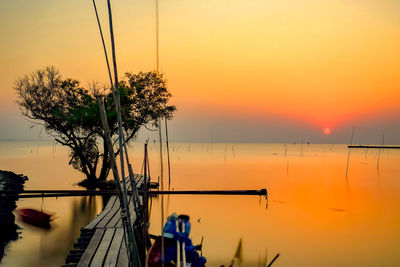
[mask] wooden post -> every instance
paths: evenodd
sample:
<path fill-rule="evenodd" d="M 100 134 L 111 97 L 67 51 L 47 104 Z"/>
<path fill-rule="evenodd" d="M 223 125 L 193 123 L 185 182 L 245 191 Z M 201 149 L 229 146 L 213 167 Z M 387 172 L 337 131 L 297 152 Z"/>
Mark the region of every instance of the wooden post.
<path fill-rule="evenodd" d="M 120 201 L 121 211 L 121 217 L 124 230 L 125 234 L 125 239 L 127 242 L 127 248 L 129 255 L 130 261 L 134 267 L 140 267 L 141 265 L 139 257 L 138 250 L 133 233 L 132 227 L 129 223 L 130 219 L 127 214 L 127 207 L 128 209 L 126 198 L 123 193 L 121 188 L 119 175 L 116 163 L 115 153 L 112 145 L 106 113 L 104 105 L 104 101 L 101 96 L 97 96 L 98 106 L 99 104 L 101 118 L 103 126 L 106 144 L 107 144 L 110 156 L 110 160 L 111 166 L 116 184 L 117 193 Z"/>
<path fill-rule="evenodd" d="M 136 181 L 134 177 L 134 176 L 131 164 L 128 162 L 128 166 L 129 176 L 131 182 L 132 188 L 132 192 L 133 196 L 132 196 L 134 203 L 134 208 L 137 216 L 139 216 L 138 212 L 138 208 L 140 204 L 139 194 L 138 193 Z M 128 160 L 128 158 L 126 156 L 127 162 Z M 126 150 L 126 147 L 125 148 Z"/>
<path fill-rule="evenodd" d="M 110 0 L 107 0 L 108 12 L 109 18 L 110 36 L 111 40 L 112 54 L 114 74 L 114 98 L 116 106 L 117 116 L 118 122 L 119 138 L 120 160 L 122 180 L 123 187 L 125 194 L 122 195 L 128 205 L 127 196 L 126 197 L 127 192 L 125 179 L 124 156 L 123 150 L 124 140 L 124 136 L 122 128 L 121 113 L 120 97 L 119 90 L 118 75 L 116 58 L 114 35 L 112 17 L 112 13 Z M 129 211 L 129 206 L 126 211 L 127 213 L 127 222 L 129 225 L 131 233 L 132 231 L 132 226 Z M 136 259 L 131 258 L 132 261 Z M 103 105 L 104 108 L 104 102 Z M 111 145 L 111 139 L 110 142 Z M 133 232 L 132 235 L 133 238 Z M 139 264 L 140 267 L 140 261 Z M 134 242 L 134 237 L 133 240 Z M 137 255 L 137 250 L 136 253 Z"/>
<path fill-rule="evenodd" d="M 348 151 L 347 163 L 346 168 L 346 182 L 347 180 L 348 174 L 349 164 L 350 156 L 351 148 L 349 148 Z M 350 143 L 350 147 L 351 146 L 353 142 L 354 132 L 355 127 L 353 125 L 352 131 Z"/>
<path fill-rule="evenodd" d="M 170 189 L 171 180 L 170 165 L 170 158 L 169 145 L 168 128 L 167 122 L 167 118 L 165 116 L 164 121 L 165 119 L 165 125 L 166 141 L 167 156 L 168 170 L 168 189 Z"/>
<path fill-rule="evenodd" d="M 144 149 L 144 179 L 143 204 L 144 209 L 143 218 L 144 223 L 143 234 L 143 238 L 146 249 L 147 247 L 147 242 L 148 222 L 148 180 L 147 176 L 148 164 L 148 153 L 147 148 L 148 144 L 146 143 L 145 142 Z"/>

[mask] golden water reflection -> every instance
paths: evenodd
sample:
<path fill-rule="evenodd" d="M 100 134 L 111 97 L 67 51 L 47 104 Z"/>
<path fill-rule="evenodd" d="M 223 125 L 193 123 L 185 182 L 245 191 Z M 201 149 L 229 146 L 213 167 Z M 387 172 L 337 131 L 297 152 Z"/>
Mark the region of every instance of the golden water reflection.
<path fill-rule="evenodd" d="M 400 150 L 382 150 L 378 167 L 378 150 L 351 150 L 348 179 L 345 175 L 348 149 L 345 145 L 223 144 L 210 143 L 190 144 L 175 143 L 170 146 L 171 151 L 172 181 L 171 187 L 175 190 L 188 189 L 268 189 L 269 198 L 267 210 L 265 199 L 254 196 L 165 196 L 166 215 L 172 212 L 185 213 L 191 216 L 193 241 L 198 244 L 204 236 L 203 254 L 208 258 L 208 266 L 229 265 L 239 240 L 243 239 L 243 266 L 257 266 L 267 252 L 269 261 L 279 252 L 280 256 L 274 265 L 279 266 L 400 266 L 398 250 L 400 243 Z M 61 198 L 44 200 L 44 210 L 57 213 L 58 218 L 49 232 L 39 231 L 24 225 L 22 233 L 23 238 L 9 245 L 1 266 L 57 266 L 63 262 L 68 250 L 79 234 L 79 229 L 89 221 L 102 207 L 101 198 Z M 26 174 L 30 179 L 26 185 L 28 189 L 77 188 L 73 185 L 84 177 L 67 165 L 67 152 L 59 146 L 54 149 L 52 143 L 24 145 L 18 144 L 0 147 L 0 168 Z M 153 198 L 150 232 L 157 235 L 160 231 L 160 198 Z M 130 146 L 131 158 L 135 172 L 140 173 L 143 156 L 143 143 L 135 143 Z M 155 182 L 159 173 L 159 157 L 157 144 L 149 144 L 151 173 Z M 19 206 L 41 209 L 42 199 L 19 200 Z"/>
<path fill-rule="evenodd" d="M 267 250 L 269 261 L 278 253 L 281 254 L 275 266 L 400 266 L 400 257 L 398 250 L 400 239 L 400 189 L 399 170 L 400 153 L 396 150 L 384 150 L 381 155 L 379 170 L 377 168 L 378 150 L 353 150 L 350 155 L 349 173 L 346 180 L 347 147 L 343 145 L 314 145 L 214 144 L 214 151 L 206 150 L 206 144 L 191 144 L 190 151 L 185 146 L 185 152 L 172 154 L 173 170 L 173 188 L 178 189 L 252 189 L 267 188 L 269 193 L 268 210 L 265 209 L 265 201 L 253 196 L 171 196 L 168 204 L 168 213 L 174 211 L 191 215 L 194 242 L 199 242 L 204 235 L 204 252 L 211 266 L 227 265 L 233 256 L 239 239 L 243 237 L 244 266 L 259 266 L 260 259 L 264 258 Z M 152 210 L 152 232 L 160 233 L 160 212 L 159 199 L 155 199 Z M 157 156 L 153 155 L 153 166 L 157 161 Z"/>

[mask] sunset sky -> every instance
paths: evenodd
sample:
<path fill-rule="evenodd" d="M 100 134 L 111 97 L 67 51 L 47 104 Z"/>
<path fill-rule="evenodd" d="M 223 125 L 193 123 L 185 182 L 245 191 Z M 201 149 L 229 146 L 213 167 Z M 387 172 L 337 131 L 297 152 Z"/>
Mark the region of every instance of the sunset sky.
<path fill-rule="evenodd" d="M 387 143 L 400 144 L 400 2 L 396 0 L 249 0 L 209 0 L 205 1 L 181 0 L 160 0 L 160 66 L 166 77 L 178 111 L 170 125 L 171 139 L 175 141 L 294 142 L 349 143 L 352 126 L 356 126 L 355 143 L 381 143 L 383 131 Z M 16 98 L 13 88 L 14 79 L 50 64 L 56 66 L 64 76 L 80 80 L 84 86 L 95 80 L 107 84 L 106 66 L 91 0 L 17 0 L 1 0 L 0 5 L 0 139 L 19 138 L 38 139 L 38 130 L 29 130 L 29 124 L 22 117 L 15 102 Z M 149 71 L 155 69 L 155 1 L 118 0 L 112 1 L 117 50 L 117 60 L 120 76 L 127 71 Z M 106 0 L 97 2 L 107 40 Z"/>

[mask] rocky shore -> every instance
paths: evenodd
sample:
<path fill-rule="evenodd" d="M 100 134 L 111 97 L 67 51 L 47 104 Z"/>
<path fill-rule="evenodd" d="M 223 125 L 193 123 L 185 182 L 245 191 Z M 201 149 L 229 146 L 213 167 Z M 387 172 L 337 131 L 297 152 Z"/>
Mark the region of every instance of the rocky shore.
<path fill-rule="evenodd" d="M 0 199 L 0 263 L 4 254 L 4 250 L 6 246 L 10 241 L 18 239 L 18 226 L 15 222 L 15 217 L 13 211 L 16 207 L 16 203 L 18 196 L 13 197 L 5 199 Z M 29 179 L 25 176 L 8 171 L 0 171 L 0 195 L 2 190 L 13 190 L 22 191 L 24 188 L 24 182 Z"/>

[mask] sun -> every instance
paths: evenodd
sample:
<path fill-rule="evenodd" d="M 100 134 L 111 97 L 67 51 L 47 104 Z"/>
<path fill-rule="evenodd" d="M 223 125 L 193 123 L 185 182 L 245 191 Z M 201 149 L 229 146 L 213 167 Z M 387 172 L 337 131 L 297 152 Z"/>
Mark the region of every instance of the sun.
<path fill-rule="evenodd" d="M 325 135 L 327 135 L 331 134 L 331 129 L 329 128 L 325 128 L 323 131 Z"/>

